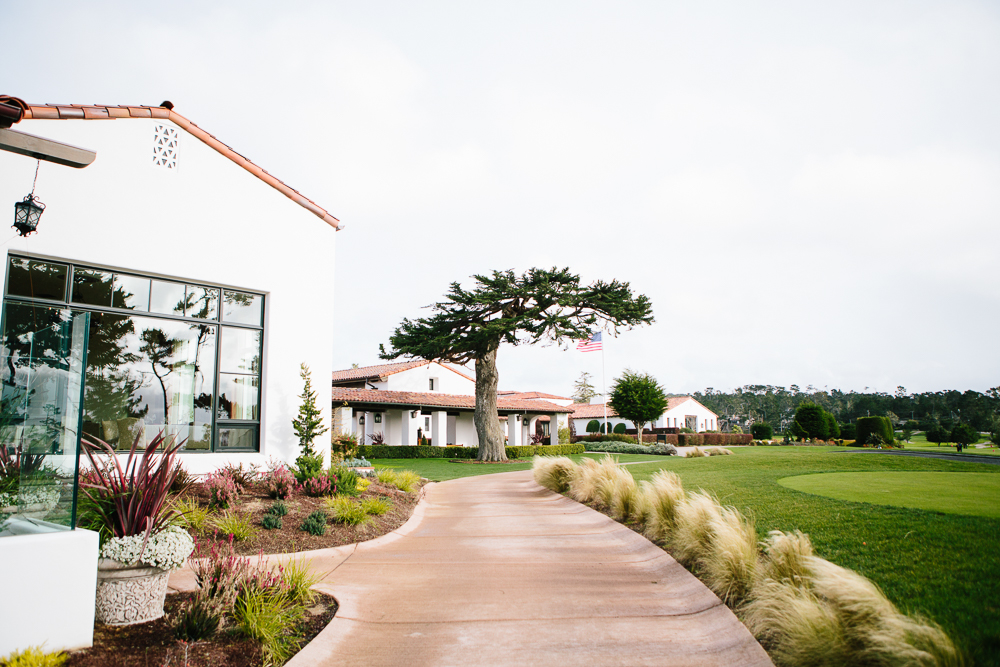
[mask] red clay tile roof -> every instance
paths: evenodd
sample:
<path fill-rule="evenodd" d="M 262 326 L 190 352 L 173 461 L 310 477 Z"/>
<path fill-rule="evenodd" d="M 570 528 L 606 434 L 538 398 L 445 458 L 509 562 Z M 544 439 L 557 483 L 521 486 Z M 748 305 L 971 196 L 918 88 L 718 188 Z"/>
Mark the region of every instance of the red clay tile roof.
<path fill-rule="evenodd" d="M 368 380 L 383 380 L 390 375 L 414 368 L 430 364 L 429 360 L 411 360 L 411 361 L 377 365 L 334 371 L 332 379 L 333 383 L 354 382 Z M 438 364 L 443 367 L 456 373 L 469 380 L 475 382 L 474 378 L 447 364 Z"/>
<path fill-rule="evenodd" d="M 423 407 L 434 408 L 450 408 L 466 410 L 475 410 L 475 395 L 456 395 L 431 392 L 407 392 L 333 387 L 332 400 L 335 405 L 344 402 L 350 404 L 392 406 L 397 406 L 412 409 Z M 571 409 L 544 401 L 534 400 L 511 399 L 498 396 L 498 410 L 506 412 L 522 412 L 571 413 Z"/>
<path fill-rule="evenodd" d="M 569 406 L 573 411 L 573 419 L 591 419 L 604 417 L 604 403 L 598 404 L 574 404 Z M 668 397 L 667 411 L 671 410 L 688 401 L 692 401 L 700 405 L 702 405 L 689 396 Z M 608 405 L 607 412 L 607 417 L 617 417 L 617 413 Z"/>
<path fill-rule="evenodd" d="M 0 96 L 0 102 L 24 108 L 23 119 L 53 119 L 102 120 L 126 118 L 153 118 L 171 121 L 205 144 L 286 196 L 339 231 L 345 226 L 340 221 L 314 202 L 264 170 L 200 127 L 174 111 L 172 107 L 84 105 L 65 105 L 55 104 L 35 105 L 7 96 Z"/>
<path fill-rule="evenodd" d="M 533 399 L 546 399 L 567 400 L 571 400 L 570 398 L 566 397 L 549 394 L 541 392 L 522 392 L 509 391 L 505 392 L 497 392 L 512 398 Z"/>

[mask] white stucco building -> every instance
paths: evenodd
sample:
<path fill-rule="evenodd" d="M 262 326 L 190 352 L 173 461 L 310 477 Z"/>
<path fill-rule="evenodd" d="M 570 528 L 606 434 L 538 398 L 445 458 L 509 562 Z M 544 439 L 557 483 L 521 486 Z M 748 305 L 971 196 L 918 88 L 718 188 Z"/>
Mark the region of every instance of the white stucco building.
<path fill-rule="evenodd" d="M 44 644 L 46 651 L 86 647 L 92 643 L 98 543 L 96 532 L 73 528 L 73 484 L 79 439 L 86 433 L 125 450 L 136 439 L 145 445 L 159 432 L 187 440 L 180 460 L 190 473 L 211 472 L 227 462 L 265 463 L 268 458 L 292 461 L 299 453 L 292 425 L 303 386 L 298 371 L 303 361 L 311 367 L 319 402 L 329 424 L 330 386 L 325 380 L 332 371 L 334 249 L 339 222 L 329 213 L 164 104 L 160 106 L 35 105 L 0 96 L 0 201 L 21 202 L 29 192 L 46 205 L 35 233 L 22 237 L 12 232 L 3 245 L 3 309 L 0 339 L 0 447 L 13 456 L 18 450 L 44 456 L 46 465 L 59 470 L 44 487 L 20 484 L 17 499 L 0 501 L 0 570 L 6 573 L 4 598 L 18 603 L 0 605 L 0 654 Z M 232 114 L 250 113 L 252 109 L 236 105 Z"/>
<path fill-rule="evenodd" d="M 660 418 L 654 422 L 646 425 L 645 428 L 690 428 L 697 432 L 718 430 L 718 415 L 690 396 L 669 397 L 667 408 Z M 627 429 L 636 429 L 632 422 L 619 418 L 616 412 L 609 406 L 605 409 L 605 403 L 592 403 L 588 404 L 574 404 L 572 417 L 577 435 L 585 435 L 587 424 L 593 420 L 603 423 L 607 414 L 607 422 L 612 430 L 617 424 L 624 424 Z"/>
<path fill-rule="evenodd" d="M 335 371 L 332 376 L 334 420 L 339 432 L 356 434 L 360 443 L 371 444 L 376 433 L 387 445 L 415 445 L 426 437 L 432 446 L 457 445 L 477 448 L 479 441 L 473 418 L 475 403 L 475 379 L 468 369 L 425 360 L 415 360 Z M 572 409 L 542 398 L 537 392 L 498 392 L 498 413 L 510 446 L 529 443 L 540 421 L 567 418 Z M 558 429 L 549 429 L 547 444 L 558 444 Z"/>

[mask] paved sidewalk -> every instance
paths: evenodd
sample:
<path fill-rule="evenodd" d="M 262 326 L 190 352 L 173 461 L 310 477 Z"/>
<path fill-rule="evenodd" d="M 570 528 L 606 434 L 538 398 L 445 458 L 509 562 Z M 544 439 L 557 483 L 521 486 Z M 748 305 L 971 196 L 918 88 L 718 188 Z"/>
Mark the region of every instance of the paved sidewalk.
<path fill-rule="evenodd" d="M 332 623 L 289 663 L 290 667 L 403 665 L 407 667 L 467 665 L 543 665 L 547 667 L 616 665 L 741 666 L 772 665 L 765 652 L 719 599 L 664 552 L 640 536 L 595 511 L 537 486 L 527 471 L 452 480 L 430 486 L 410 521 L 394 533 L 366 543 L 304 554 L 325 579 L 318 587 L 337 597 L 341 607 Z"/>

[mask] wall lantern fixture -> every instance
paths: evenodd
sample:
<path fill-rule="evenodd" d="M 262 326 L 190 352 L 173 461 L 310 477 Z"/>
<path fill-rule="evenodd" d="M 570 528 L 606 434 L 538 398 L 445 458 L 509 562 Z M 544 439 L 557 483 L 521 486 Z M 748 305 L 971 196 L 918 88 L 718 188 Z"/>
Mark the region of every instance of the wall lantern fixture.
<path fill-rule="evenodd" d="M 15 203 L 15 220 L 13 226 L 18 232 L 23 237 L 35 232 L 41 215 L 45 207 L 43 203 L 34 197 L 35 184 L 37 180 L 39 161 L 36 165 L 36 171 L 31 193 L 25 197 L 23 201 Z"/>
<path fill-rule="evenodd" d="M 411 418 L 416 418 L 418 414 L 419 410 L 414 410 L 410 412 Z"/>
<path fill-rule="evenodd" d="M 365 424 L 365 417 L 364 415 L 360 415 L 358 419 L 358 423 L 362 425 Z"/>
<path fill-rule="evenodd" d="M 381 423 L 382 421 L 382 414 L 380 413 L 375 413 L 374 418 L 374 423 Z"/>

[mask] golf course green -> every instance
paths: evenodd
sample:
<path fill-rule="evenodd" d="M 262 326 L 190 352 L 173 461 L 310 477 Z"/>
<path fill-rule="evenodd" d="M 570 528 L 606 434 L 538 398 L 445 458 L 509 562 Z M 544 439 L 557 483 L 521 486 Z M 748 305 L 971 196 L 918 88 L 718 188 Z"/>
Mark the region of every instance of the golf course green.
<path fill-rule="evenodd" d="M 991 518 L 1000 518 L 1000 475 L 972 472 L 879 471 L 875 472 L 850 472 L 811 474 L 780 478 L 777 483 L 787 488 L 833 499 L 867 503 Z"/>

